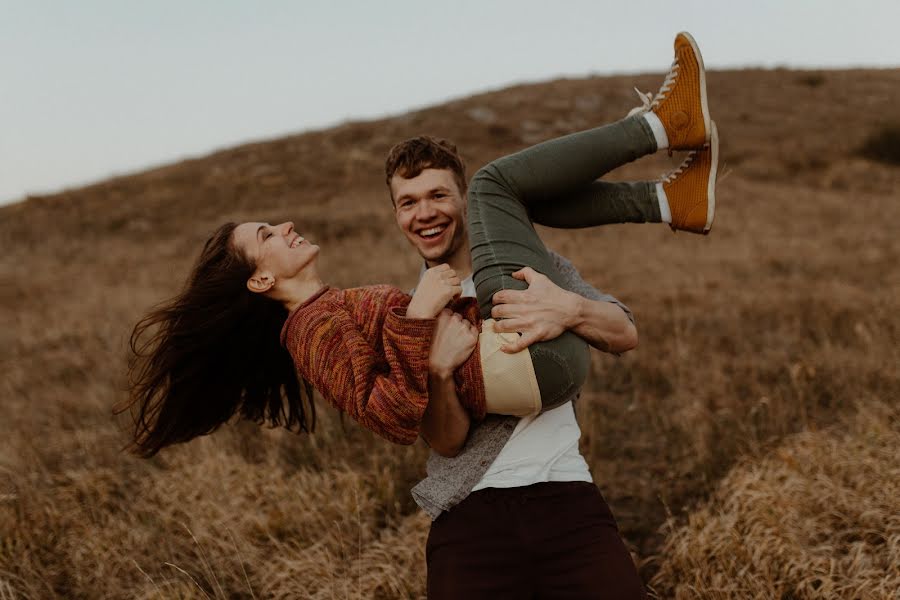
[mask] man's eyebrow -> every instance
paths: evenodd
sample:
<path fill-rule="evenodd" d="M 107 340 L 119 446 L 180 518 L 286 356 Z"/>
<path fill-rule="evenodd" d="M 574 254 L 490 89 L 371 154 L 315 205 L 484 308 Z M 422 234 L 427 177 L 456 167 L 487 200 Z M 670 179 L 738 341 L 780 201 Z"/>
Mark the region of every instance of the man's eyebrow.
<path fill-rule="evenodd" d="M 428 197 L 440 192 L 449 193 L 449 188 L 441 185 L 430 189 L 421 196 Z M 406 200 L 417 200 L 420 195 L 412 193 L 408 193 L 402 195 L 397 198 L 395 202 L 399 203 Z"/>

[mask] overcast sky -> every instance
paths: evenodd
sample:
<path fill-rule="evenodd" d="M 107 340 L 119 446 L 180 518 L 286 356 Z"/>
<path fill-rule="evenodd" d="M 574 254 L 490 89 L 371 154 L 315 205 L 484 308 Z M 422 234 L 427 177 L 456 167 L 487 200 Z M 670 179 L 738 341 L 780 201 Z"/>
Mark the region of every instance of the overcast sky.
<path fill-rule="evenodd" d="M 708 68 L 900 66 L 900 0 L 687 1 L 665 0 L 546 0 L 360 1 L 107 0 L 0 0 L 0 203 L 139 170 L 245 142 L 325 127 L 350 119 L 376 118 L 515 83 L 567 76 L 667 70 L 674 33 L 686 28 L 698 39 Z"/>

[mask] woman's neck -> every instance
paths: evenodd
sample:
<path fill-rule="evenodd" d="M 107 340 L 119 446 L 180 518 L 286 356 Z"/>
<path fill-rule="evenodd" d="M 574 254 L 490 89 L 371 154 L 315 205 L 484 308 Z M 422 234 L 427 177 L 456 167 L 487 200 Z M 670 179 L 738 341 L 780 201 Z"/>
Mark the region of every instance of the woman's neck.
<path fill-rule="evenodd" d="M 326 285 L 319 278 L 305 280 L 290 280 L 283 282 L 278 291 L 279 299 L 289 312 L 293 311 L 320 291 Z"/>

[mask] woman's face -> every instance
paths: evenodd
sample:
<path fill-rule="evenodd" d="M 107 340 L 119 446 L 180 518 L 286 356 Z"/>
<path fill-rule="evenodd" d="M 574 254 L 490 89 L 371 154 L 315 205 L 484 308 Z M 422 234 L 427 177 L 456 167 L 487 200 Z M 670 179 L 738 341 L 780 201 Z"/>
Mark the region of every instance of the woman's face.
<path fill-rule="evenodd" d="M 254 291 L 266 292 L 280 282 L 287 280 L 312 278 L 316 277 L 315 264 L 320 247 L 310 243 L 297 233 L 292 222 L 287 222 L 277 225 L 255 222 L 247 222 L 237 226 L 233 232 L 235 246 L 252 262 L 256 264 L 256 271 L 248 282 L 248 287 Z"/>

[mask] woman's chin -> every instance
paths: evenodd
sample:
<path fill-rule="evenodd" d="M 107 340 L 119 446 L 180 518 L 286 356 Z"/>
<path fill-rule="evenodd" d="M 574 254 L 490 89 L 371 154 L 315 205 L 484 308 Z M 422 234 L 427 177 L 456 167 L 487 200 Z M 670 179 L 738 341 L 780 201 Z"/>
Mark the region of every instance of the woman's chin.
<path fill-rule="evenodd" d="M 313 246 L 308 250 L 309 255 L 299 268 L 297 273 L 300 278 L 307 280 L 318 279 L 318 264 L 319 246 Z"/>

